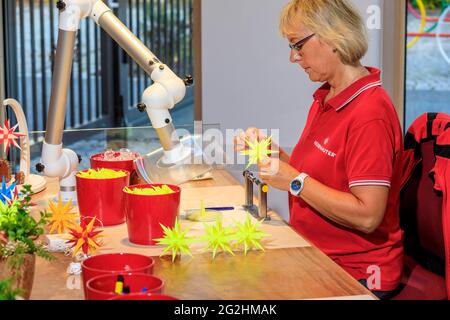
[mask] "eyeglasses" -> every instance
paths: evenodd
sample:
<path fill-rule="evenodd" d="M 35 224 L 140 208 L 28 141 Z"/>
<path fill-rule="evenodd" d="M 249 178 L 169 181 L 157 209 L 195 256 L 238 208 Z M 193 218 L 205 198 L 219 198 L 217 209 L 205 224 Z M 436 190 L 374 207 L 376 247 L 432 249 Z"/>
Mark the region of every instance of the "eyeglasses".
<path fill-rule="evenodd" d="M 306 43 L 309 40 L 316 34 L 314 33 L 302 39 L 294 44 L 289 44 L 289 46 L 290 48 L 295 50 L 299 52 Z"/>

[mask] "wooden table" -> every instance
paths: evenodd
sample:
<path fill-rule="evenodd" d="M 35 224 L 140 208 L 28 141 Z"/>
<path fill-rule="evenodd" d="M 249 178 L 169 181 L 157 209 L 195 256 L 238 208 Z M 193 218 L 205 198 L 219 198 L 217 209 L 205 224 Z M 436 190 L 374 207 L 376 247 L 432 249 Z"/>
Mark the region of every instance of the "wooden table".
<path fill-rule="evenodd" d="M 173 263 L 169 257 L 159 257 L 160 247 L 158 252 L 153 249 L 129 246 L 127 252 L 141 252 L 145 249 L 156 261 L 154 274 L 165 280 L 164 293 L 185 300 L 209 300 L 218 299 L 257 300 L 261 299 L 274 300 L 319 299 L 376 299 L 371 293 L 323 253 L 297 234 L 271 210 L 272 220 L 263 226 L 273 234 L 274 241 L 266 251 L 253 251 L 245 255 L 239 251 L 235 256 L 220 254 L 213 260 L 210 254 L 195 254 L 193 259 L 184 256 Z M 80 276 L 70 275 L 65 271 L 73 259 L 58 252 L 54 261 L 48 262 L 38 258 L 33 289 L 31 299 L 45 300 L 50 299 L 72 300 L 84 298 L 81 288 Z M 184 192 L 193 194 L 191 188 L 199 188 L 204 195 L 207 190 L 213 194 L 215 190 L 230 190 L 226 197 L 222 194 L 218 196 L 229 201 L 234 197 L 234 204 L 242 201 L 236 193 L 238 182 L 225 171 L 214 171 L 212 180 L 191 182 L 181 186 Z M 57 193 L 58 189 L 56 180 L 50 180 L 47 189 L 34 197 L 34 201 L 41 202 Z M 114 242 L 109 250 L 113 252 L 124 251 Z M 181 208 L 188 203 L 189 199 L 182 200 Z"/>

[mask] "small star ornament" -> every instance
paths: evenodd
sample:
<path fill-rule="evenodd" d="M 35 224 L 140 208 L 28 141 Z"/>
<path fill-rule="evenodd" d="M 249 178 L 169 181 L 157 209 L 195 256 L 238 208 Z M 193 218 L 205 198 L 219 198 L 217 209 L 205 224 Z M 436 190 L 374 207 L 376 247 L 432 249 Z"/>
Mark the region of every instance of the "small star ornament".
<path fill-rule="evenodd" d="M 244 254 L 246 255 L 249 250 L 253 248 L 260 250 L 265 251 L 261 243 L 262 239 L 270 235 L 260 230 L 261 223 L 263 222 L 259 221 L 254 224 L 251 219 L 248 213 L 245 223 L 236 222 L 236 230 L 232 238 L 236 241 L 237 246 L 244 246 Z"/>
<path fill-rule="evenodd" d="M 2 177 L 2 183 L 0 191 L 0 201 L 2 201 L 4 203 L 11 201 L 16 198 L 18 197 L 17 191 L 15 191 L 16 183 L 17 182 L 14 182 L 10 185 L 8 186 L 6 182 L 4 177 Z"/>
<path fill-rule="evenodd" d="M 161 224 L 160 225 L 164 232 L 164 238 L 154 239 L 158 245 L 165 245 L 168 247 L 162 252 L 161 256 L 165 255 L 167 252 L 171 251 L 172 255 L 172 261 L 173 263 L 178 255 L 184 253 L 192 257 L 192 254 L 189 248 L 190 244 L 195 241 L 195 239 L 187 236 L 188 230 L 181 231 L 180 221 L 176 220 L 174 227 L 171 229 Z"/>
<path fill-rule="evenodd" d="M 12 145 L 13 145 L 20 149 L 21 149 L 19 145 L 16 141 L 16 139 L 27 135 L 25 133 L 15 132 L 15 131 L 18 126 L 18 124 L 11 128 L 10 125 L 9 119 L 6 119 L 4 125 L 5 126 L 0 126 L 0 141 L 4 146 L 4 151 L 6 155 L 8 151 L 11 144 Z"/>
<path fill-rule="evenodd" d="M 278 151 L 274 151 L 269 148 L 272 142 L 272 137 L 268 137 L 259 141 L 256 140 L 253 142 L 246 138 L 245 141 L 249 148 L 245 150 L 241 151 L 241 155 L 249 156 L 248 163 L 246 169 L 250 168 L 252 165 L 256 164 L 260 161 L 265 160 L 269 155 L 278 153 Z"/>
<path fill-rule="evenodd" d="M 224 227 L 221 219 L 218 219 L 214 225 L 208 225 L 204 224 L 205 230 L 205 235 L 201 238 L 208 243 L 205 251 L 212 250 L 212 257 L 214 260 L 218 251 L 227 252 L 234 256 L 234 254 L 231 248 L 231 242 L 233 238 L 232 233 L 232 229 Z"/>
<path fill-rule="evenodd" d="M 65 204 L 63 204 L 61 196 L 59 196 L 57 204 L 50 200 L 49 203 L 49 211 L 51 215 L 49 223 L 50 229 L 49 233 L 57 232 L 57 233 L 61 234 L 66 232 L 66 230 L 75 229 L 77 225 L 77 220 L 79 216 L 78 214 L 71 212 L 74 208 L 72 205 L 72 201 L 70 200 Z"/>
<path fill-rule="evenodd" d="M 96 218 L 95 216 L 87 225 L 82 220 L 80 225 L 76 225 L 74 229 L 69 229 L 71 238 L 66 242 L 72 243 L 73 253 L 74 258 L 81 250 L 84 254 L 88 256 L 97 250 L 102 244 L 101 239 L 104 235 L 101 235 L 102 230 L 96 230 L 96 227 L 94 225 Z"/>

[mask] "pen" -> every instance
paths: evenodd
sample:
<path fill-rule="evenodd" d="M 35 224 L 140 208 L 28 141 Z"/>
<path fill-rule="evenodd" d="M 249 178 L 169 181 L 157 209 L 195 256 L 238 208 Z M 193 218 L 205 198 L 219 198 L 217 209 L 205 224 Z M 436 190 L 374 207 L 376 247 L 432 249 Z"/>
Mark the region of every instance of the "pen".
<path fill-rule="evenodd" d="M 235 207 L 208 207 L 204 209 L 206 210 L 210 210 L 225 211 L 230 211 L 235 209 Z"/>
<path fill-rule="evenodd" d="M 125 294 L 129 294 L 130 292 L 130 287 L 128 286 L 124 286 L 123 288 L 123 292 L 121 293 Z"/>
<path fill-rule="evenodd" d="M 117 294 L 121 294 L 123 290 L 124 278 L 122 275 L 118 275 L 117 278 L 117 282 L 115 284 L 115 288 L 114 292 Z"/>

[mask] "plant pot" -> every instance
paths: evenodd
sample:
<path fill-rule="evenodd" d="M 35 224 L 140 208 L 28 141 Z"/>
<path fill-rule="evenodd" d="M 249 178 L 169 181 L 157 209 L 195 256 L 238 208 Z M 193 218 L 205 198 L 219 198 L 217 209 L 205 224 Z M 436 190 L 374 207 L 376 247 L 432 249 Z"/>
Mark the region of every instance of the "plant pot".
<path fill-rule="evenodd" d="M 101 154 L 96 154 L 91 156 L 90 159 L 91 168 L 95 169 L 104 168 L 116 170 L 124 170 L 129 172 L 130 174 L 135 170 L 134 165 L 134 160 L 109 160 L 109 161 L 104 159 L 104 154 L 99 153 Z M 115 152 L 114 155 L 116 157 L 120 156 L 121 152 Z M 139 156 L 137 153 L 135 155 L 137 159 Z"/>
<path fill-rule="evenodd" d="M 167 185 L 175 192 L 171 194 L 159 195 L 141 195 L 133 194 L 123 191 L 124 198 L 127 228 L 130 242 L 134 244 L 145 245 L 156 245 L 155 239 L 164 237 L 164 232 L 160 224 L 173 229 L 177 217 L 179 213 L 181 189 L 177 186 L 173 185 Z M 149 188 L 155 186 L 161 187 L 163 184 L 146 184 L 131 186 L 130 189 L 141 188 Z"/>
<path fill-rule="evenodd" d="M 153 293 L 136 293 L 134 294 L 118 295 L 107 300 L 179 300 L 179 299 L 168 295 Z"/>
<path fill-rule="evenodd" d="M 86 291 L 85 300 L 107 300 L 118 295 L 118 294 L 114 292 L 116 280 L 119 274 L 108 274 L 97 276 L 86 282 Z M 152 293 L 161 294 L 164 286 L 164 281 L 158 277 L 149 274 L 137 273 L 127 273 L 121 274 L 124 279 L 124 284 L 130 288 L 130 294 L 135 294 L 141 292 L 144 287 L 148 293 Z"/>
<path fill-rule="evenodd" d="M 91 218 L 95 216 L 97 219 L 94 226 L 113 226 L 121 224 L 125 222 L 124 200 L 122 189 L 129 185 L 129 172 L 125 171 L 127 175 L 122 177 L 107 179 L 89 179 L 76 176 L 77 186 L 77 193 L 78 205 L 81 218 Z"/>
<path fill-rule="evenodd" d="M 30 297 L 33 285 L 35 269 L 35 263 L 36 259 L 34 254 L 25 254 L 23 263 L 20 267 L 16 269 L 12 269 L 10 265 L 10 258 L 4 259 L 0 259 L 0 279 L 6 279 L 14 277 L 16 281 L 13 281 L 13 289 L 18 288 L 24 291 L 19 295 L 27 301 Z"/>
<path fill-rule="evenodd" d="M 143 255 L 128 253 L 113 253 L 111 254 L 104 254 L 93 256 L 85 260 L 81 263 L 82 271 L 82 279 L 83 287 L 86 297 L 86 283 L 91 279 L 99 275 L 125 273 L 123 272 L 132 273 L 137 273 L 152 274 L 155 261 L 153 258 Z"/>

